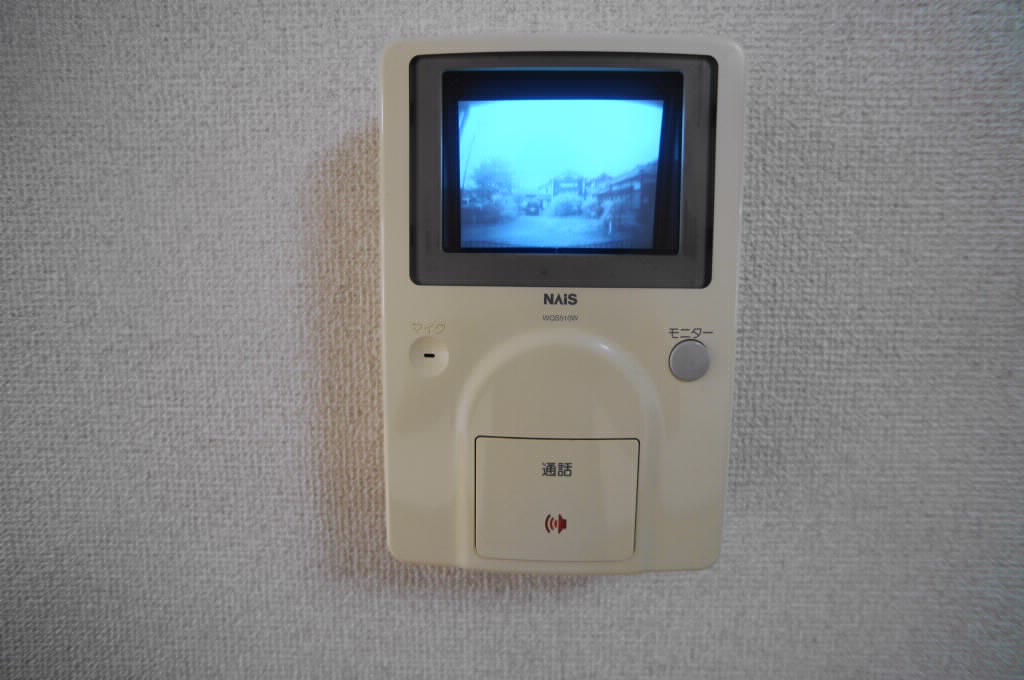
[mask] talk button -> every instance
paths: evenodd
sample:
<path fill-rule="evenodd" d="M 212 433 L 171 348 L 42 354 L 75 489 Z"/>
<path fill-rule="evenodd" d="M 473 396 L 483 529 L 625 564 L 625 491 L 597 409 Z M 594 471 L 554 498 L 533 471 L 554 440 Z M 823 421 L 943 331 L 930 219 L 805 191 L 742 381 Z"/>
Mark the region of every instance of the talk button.
<path fill-rule="evenodd" d="M 633 555 L 639 442 L 635 439 L 563 439 L 513 438 L 481 436 L 476 439 L 476 551 L 484 558 L 557 561 L 620 561 Z"/>

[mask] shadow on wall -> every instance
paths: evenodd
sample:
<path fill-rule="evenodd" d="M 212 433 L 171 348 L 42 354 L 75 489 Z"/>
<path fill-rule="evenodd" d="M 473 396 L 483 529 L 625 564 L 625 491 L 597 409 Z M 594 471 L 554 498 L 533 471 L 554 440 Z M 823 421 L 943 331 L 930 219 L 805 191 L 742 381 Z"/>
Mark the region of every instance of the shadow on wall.
<path fill-rule="evenodd" d="M 357 578 L 375 581 L 385 588 L 406 591 L 413 588 L 436 591 L 437 587 L 498 593 L 523 589 L 557 592 L 587 584 L 586 577 L 507 575 L 401 563 L 391 556 L 386 545 L 382 434 L 380 252 L 378 193 L 378 128 L 376 124 L 344 138 L 340 147 L 312 168 L 307 201 L 307 265 L 310 269 L 312 307 L 309 311 L 313 363 L 309 378 L 315 401 L 312 415 L 313 493 L 318 507 L 317 540 L 321 548 L 321 567 L 333 580 Z"/>

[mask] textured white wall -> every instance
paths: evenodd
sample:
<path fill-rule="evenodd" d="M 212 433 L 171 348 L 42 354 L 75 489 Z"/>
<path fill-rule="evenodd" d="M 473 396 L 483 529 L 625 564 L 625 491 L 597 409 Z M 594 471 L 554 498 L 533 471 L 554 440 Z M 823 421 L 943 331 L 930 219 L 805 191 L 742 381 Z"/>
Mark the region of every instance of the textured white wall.
<path fill-rule="evenodd" d="M 0 16 L 0 675 L 7 677 L 404 677 L 998 678 L 1024 676 L 1024 200 L 1024 13 L 1018 3 L 732 2 L 717 3 L 515 0 L 487 5 L 455 0 L 370 4 L 300 0 L 278 10 L 260 3 L 2 3 Z M 510 577 L 399 565 L 384 546 L 378 336 L 377 53 L 391 38 L 483 31 L 721 33 L 745 46 L 749 68 L 745 226 L 734 444 L 722 559 L 711 571 L 607 578 Z"/>

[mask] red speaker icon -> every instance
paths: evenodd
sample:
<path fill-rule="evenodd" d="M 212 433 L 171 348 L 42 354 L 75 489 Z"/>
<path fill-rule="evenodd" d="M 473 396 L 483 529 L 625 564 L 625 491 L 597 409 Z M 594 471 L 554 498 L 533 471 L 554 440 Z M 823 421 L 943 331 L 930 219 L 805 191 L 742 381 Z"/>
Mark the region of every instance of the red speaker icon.
<path fill-rule="evenodd" d="M 559 534 L 567 528 L 567 521 L 560 513 L 557 518 L 552 517 L 549 513 L 546 517 L 544 526 L 547 533 L 557 530 Z"/>

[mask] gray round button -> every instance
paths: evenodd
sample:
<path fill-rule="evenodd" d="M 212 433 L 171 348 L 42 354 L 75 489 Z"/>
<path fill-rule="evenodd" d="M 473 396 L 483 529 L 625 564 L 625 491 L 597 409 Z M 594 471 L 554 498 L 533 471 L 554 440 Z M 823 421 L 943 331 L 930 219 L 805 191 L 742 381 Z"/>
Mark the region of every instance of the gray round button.
<path fill-rule="evenodd" d="M 671 373 L 681 381 L 694 381 L 704 376 L 708 369 L 710 361 L 707 347 L 700 341 L 691 339 L 680 342 L 672 348 L 669 358 L 669 365 Z"/>

